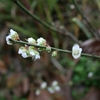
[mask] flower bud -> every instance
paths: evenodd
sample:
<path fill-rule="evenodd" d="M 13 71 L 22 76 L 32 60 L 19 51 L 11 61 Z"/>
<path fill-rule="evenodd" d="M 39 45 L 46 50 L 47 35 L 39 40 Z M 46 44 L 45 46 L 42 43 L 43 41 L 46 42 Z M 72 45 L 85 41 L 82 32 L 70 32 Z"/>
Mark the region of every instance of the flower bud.
<path fill-rule="evenodd" d="M 46 40 L 43 38 L 41 37 L 37 39 L 37 45 L 45 46 L 46 44 Z"/>
<path fill-rule="evenodd" d="M 19 36 L 16 31 L 15 31 L 12 29 L 10 29 L 10 32 L 8 36 L 6 36 L 6 41 L 8 45 L 12 45 L 14 43 L 10 40 L 16 40 L 14 41 L 19 40 Z"/>
<path fill-rule="evenodd" d="M 57 56 L 57 51 L 53 51 L 52 54 L 53 57 Z"/>
<path fill-rule="evenodd" d="M 47 46 L 46 49 L 47 52 L 51 52 L 51 47 L 49 46 Z"/>
<path fill-rule="evenodd" d="M 33 39 L 32 37 L 27 39 L 28 43 L 33 44 L 37 43 L 36 42 L 35 39 Z"/>
<path fill-rule="evenodd" d="M 41 85 L 41 89 L 45 89 L 47 85 L 46 81 L 45 83 L 44 81 Z"/>

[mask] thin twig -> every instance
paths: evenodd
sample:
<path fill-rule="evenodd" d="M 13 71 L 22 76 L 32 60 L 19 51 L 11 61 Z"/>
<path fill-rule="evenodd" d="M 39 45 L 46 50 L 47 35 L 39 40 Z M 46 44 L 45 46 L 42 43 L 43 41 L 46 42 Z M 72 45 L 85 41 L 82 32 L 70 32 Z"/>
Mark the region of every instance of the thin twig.
<path fill-rule="evenodd" d="M 49 29 L 55 32 L 57 32 L 61 34 L 63 34 L 67 36 L 70 36 L 72 40 L 74 40 L 76 43 L 81 44 L 75 36 L 71 33 L 66 30 L 66 32 L 64 28 L 64 30 L 62 29 L 63 30 L 58 29 L 51 25 L 47 23 L 42 20 L 37 16 L 33 14 L 26 8 L 17 0 L 11 0 L 17 4 L 15 5 L 17 5 L 30 16 L 44 26 Z"/>
<path fill-rule="evenodd" d="M 85 14 L 83 14 L 83 13 L 78 6 L 78 5 L 75 0 L 72 0 L 72 3 L 75 5 L 76 9 L 78 12 L 83 18 L 83 20 L 84 18 L 87 23 L 89 27 L 92 31 L 92 33 L 98 41 L 100 38 L 100 34 L 99 33 L 93 26 L 87 18 Z M 95 33 L 96 33 L 96 34 L 95 35 Z"/>
<path fill-rule="evenodd" d="M 46 48 L 46 46 L 42 46 L 33 44 L 30 44 L 26 42 L 21 40 L 21 41 L 10 40 L 12 41 L 12 42 L 20 44 L 24 44 L 32 46 L 39 48 Z M 71 51 L 62 49 L 51 47 L 52 50 L 55 50 L 59 52 L 67 53 L 71 54 L 73 52 Z M 83 56 L 96 58 L 100 58 L 100 56 L 91 54 L 83 53 L 80 54 Z"/>

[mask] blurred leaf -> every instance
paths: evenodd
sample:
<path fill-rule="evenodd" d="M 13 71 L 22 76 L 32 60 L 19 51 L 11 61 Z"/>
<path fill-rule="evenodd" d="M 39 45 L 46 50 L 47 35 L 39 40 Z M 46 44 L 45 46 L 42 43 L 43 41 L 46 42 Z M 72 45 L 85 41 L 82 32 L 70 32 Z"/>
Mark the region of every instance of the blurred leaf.
<path fill-rule="evenodd" d="M 13 2 L 9 1 L 10 2 L 6 2 L 6 0 L 0 0 L 0 9 L 4 9 L 4 11 L 9 12 L 10 12 L 13 4 Z"/>
<path fill-rule="evenodd" d="M 27 36 L 31 36 L 36 37 L 36 33 L 35 35 L 31 30 L 25 29 L 19 26 L 12 23 L 8 23 L 8 26 L 11 27 L 13 28 L 11 29 L 13 29 L 20 32 L 20 33 L 19 32 L 19 36 L 21 32 L 23 35 Z M 31 29 L 35 31 L 35 28 L 33 28 Z"/>
<path fill-rule="evenodd" d="M 6 100 L 6 98 L 4 97 L 0 97 L 0 100 Z"/>
<path fill-rule="evenodd" d="M 52 11 L 55 6 L 56 5 L 58 0 L 47 0 L 49 8 L 50 8 L 50 11 Z"/>
<path fill-rule="evenodd" d="M 83 31 L 87 37 L 87 38 L 91 38 L 93 36 L 91 34 L 86 27 L 79 19 L 75 18 L 73 18 L 72 21 L 76 23 Z"/>
<path fill-rule="evenodd" d="M 100 0 L 95 0 L 98 6 L 98 7 L 100 11 Z"/>
<path fill-rule="evenodd" d="M 31 8 L 34 10 L 38 2 L 39 1 L 35 0 L 31 3 Z"/>

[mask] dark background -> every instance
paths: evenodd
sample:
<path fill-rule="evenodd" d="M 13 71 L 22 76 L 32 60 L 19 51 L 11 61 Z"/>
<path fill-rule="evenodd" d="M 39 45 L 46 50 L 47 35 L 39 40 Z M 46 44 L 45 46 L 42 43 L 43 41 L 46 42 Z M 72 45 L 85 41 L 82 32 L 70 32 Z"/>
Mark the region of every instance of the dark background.
<path fill-rule="evenodd" d="M 34 61 L 30 58 L 25 59 L 18 55 L 18 50 L 21 45 L 17 44 L 10 46 L 6 44 L 5 38 L 8 34 L 10 29 L 17 31 L 21 39 L 24 40 L 30 37 L 32 37 L 35 39 L 42 37 L 46 39 L 49 45 L 58 48 L 71 50 L 72 46 L 77 42 L 70 36 L 72 34 L 80 43 L 84 53 L 88 53 L 93 54 L 100 55 L 100 38 L 98 35 L 96 38 L 95 34 L 98 34 L 100 30 L 100 0 L 75 0 L 79 8 L 83 15 L 87 15 L 86 16 L 85 20 L 76 9 L 75 6 L 71 0 L 19 0 L 29 11 L 39 17 L 42 21 L 46 22 L 59 30 L 63 30 L 62 34 L 58 32 L 54 32 L 51 30 L 45 27 L 40 23 L 31 17 L 27 14 L 11 0 L 0 0 L 0 100 L 100 100 L 100 59 L 97 58 L 81 56 L 78 60 L 74 60 L 70 54 L 58 52 L 57 57 L 51 57 L 51 54 L 46 52 L 45 51 L 41 52 L 41 60 Z M 56 80 L 61 88 L 61 90 L 56 92 L 52 94 L 48 92 L 47 88 L 42 90 L 39 88 L 43 81 L 47 82 L 47 87 L 51 86 L 52 82 Z M 40 90 L 40 95 L 36 95 L 36 90 Z M 87 18 L 93 27 L 88 25 Z M 70 32 L 70 35 L 66 35 L 66 31 Z"/>

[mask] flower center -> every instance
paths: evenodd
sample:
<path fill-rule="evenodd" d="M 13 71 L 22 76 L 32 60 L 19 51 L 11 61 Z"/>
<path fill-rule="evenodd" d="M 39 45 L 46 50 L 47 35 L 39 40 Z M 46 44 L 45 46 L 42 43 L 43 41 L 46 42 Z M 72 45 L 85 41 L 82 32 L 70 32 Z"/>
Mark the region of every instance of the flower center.
<path fill-rule="evenodd" d="M 79 54 L 79 50 L 74 50 L 74 55 L 78 55 Z"/>

